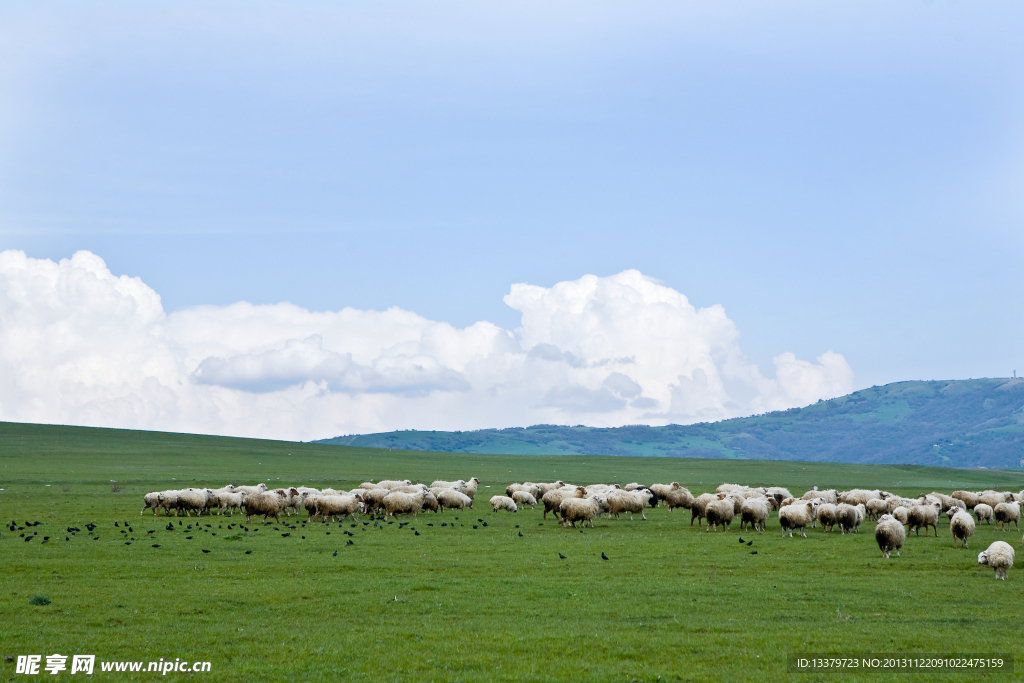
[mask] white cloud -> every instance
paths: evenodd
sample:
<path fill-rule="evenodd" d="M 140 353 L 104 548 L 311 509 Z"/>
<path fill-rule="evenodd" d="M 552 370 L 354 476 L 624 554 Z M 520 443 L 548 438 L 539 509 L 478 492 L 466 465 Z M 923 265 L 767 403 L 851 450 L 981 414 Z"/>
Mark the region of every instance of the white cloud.
<path fill-rule="evenodd" d="M 803 405 L 851 391 L 853 375 L 843 356 L 828 350 L 812 363 L 785 352 L 776 357 L 774 379 L 743 360 L 736 328 L 721 306 L 696 309 L 685 296 L 633 270 L 602 278 L 590 275 L 549 288 L 516 283 L 504 301 L 523 316 L 516 333 L 482 321 L 462 330 L 400 309 L 312 312 L 291 304 L 202 306 L 166 314 L 157 293 L 136 277 L 114 276 L 98 256 L 84 251 L 59 262 L 33 259 L 18 251 L 0 252 L 0 419 L 300 439 L 394 429 L 467 429 L 549 423 L 597 425 L 689 423 Z"/>

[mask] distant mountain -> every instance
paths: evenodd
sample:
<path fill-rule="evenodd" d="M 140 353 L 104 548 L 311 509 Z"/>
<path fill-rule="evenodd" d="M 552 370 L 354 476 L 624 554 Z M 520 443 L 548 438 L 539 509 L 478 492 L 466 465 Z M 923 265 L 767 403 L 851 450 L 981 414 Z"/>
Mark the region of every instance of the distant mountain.
<path fill-rule="evenodd" d="M 540 425 L 524 428 L 490 429 L 466 432 L 405 431 L 338 437 L 317 442 L 366 447 L 432 451 L 521 454 L 574 454 L 789 460 L 856 463 L 933 465 L 957 467 L 1024 468 L 1024 379 L 980 379 L 961 381 L 910 381 L 875 387 L 804 407 L 745 418 L 683 426 L 599 428 Z"/>

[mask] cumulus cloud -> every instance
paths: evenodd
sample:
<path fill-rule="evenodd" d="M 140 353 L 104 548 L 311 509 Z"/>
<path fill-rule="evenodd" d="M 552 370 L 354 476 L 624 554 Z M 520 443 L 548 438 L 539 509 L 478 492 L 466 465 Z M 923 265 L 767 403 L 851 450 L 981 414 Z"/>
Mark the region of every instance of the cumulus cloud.
<path fill-rule="evenodd" d="M 167 314 L 157 293 L 138 278 L 113 275 L 99 256 L 83 251 L 59 262 L 33 259 L 18 251 L 0 252 L 0 419 L 300 439 L 395 429 L 467 429 L 549 423 L 613 426 L 631 423 L 664 424 L 714 420 L 801 405 L 850 392 L 854 375 L 842 356 L 829 350 L 810 362 L 784 352 L 774 359 L 775 377 L 766 377 L 740 352 L 738 331 L 721 306 L 696 308 L 680 293 L 632 269 L 606 278 L 589 275 L 548 288 L 516 283 L 503 301 L 522 315 L 520 327 L 512 332 L 483 321 L 462 329 L 399 309 L 313 312 L 291 304 L 199 306 Z"/>

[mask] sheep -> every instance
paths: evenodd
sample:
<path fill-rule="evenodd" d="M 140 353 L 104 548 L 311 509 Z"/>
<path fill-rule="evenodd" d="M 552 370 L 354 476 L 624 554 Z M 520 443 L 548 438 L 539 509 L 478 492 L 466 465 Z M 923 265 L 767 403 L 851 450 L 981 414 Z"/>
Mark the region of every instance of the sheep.
<path fill-rule="evenodd" d="M 851 533 L 855 533 L 859 530 L 859 526 L 864 518 L 864 505 L 861 503 L 854 505 L 847 503 L 842 503 L 836 506 L 836 522 L 840 528 L 842 534 Z"/>
<path fill-rule="evenodd" d="M 439 504 L 435 495 L 428 490 L 424 495 L 424 500 L 421 510 L 431 511 L 437 513 L 439 509 Z"/>
<path fill-rule="evenodd" d="M 565 498 L 573 497 L 578 498 L 584 498 L 586 494 L 586 490 L 582 487 L 577 487 L 569 491 L 561 488 L 548 491 L 542 496 L 541 501 L 544 505 L 543 519 L 546 520 L 546 516 L 549 511 L 558 514 L 561 503 Z"/>
<path fill-rule="evenodd" d="M 888 514 L 891 514 L 894 509 L 901 506 L 907 508 L 908 510 L 919 503 L 919 501 L 896 496 L 891 497 L 886 499 L 887 509 Z"/>
<path fill-rule="evenodd" d="M 1011 521 L 1019 531 L 1020 508 L 1020 504 L 1015 502 L 1009 503 L 1004 502 L 995 506 L 994 511 L 994 518 L 996 522 L 1000 524 L 1000 529 L 1005 531 Z"/>
<path fill-rule="evenodd" d="M 391 492 L 388 488 L 374 488 L 372 489 L 365 489 L 363 495 L 364 508 L 366 512 L 373 514 L 382 508 L 384 498 Z"/>
<path fill-rule="evenodd" d="M 766 527 L 766 522 L 770 514 L 770 510 L 774 503 L 774 498 L 764 497 L 746 499 L 741 510 L 741 530 L 743 530 L 748 523 L 754 531 L 763 532 Z"/>
<path fill-rule="evenodd" d="M 965 503 L 968 509 L 972 509 L 980 502 L 980 496 L 976 493 L 965 491 L 953 491 L 951 497 L 961 500 Z"/>
<path fill-rule="evenodd" d="M 430 484 L 428 488 L 432 489 L 437 488 L 451 488 L 461 491 L 466 484 L 465 480 L 452 481 L 436 480 Z"/>
<path fill-rule="evenodd" d="M 681 488 L 677 481 L 670 484 L 653 484 L 647 487 L 655 496 L 655 506 L 659 500 L 667 499 L 672 492 L 677 491 Z M 637 488 L 644 488 L 640 485 L 629 484 L 626 488 L 627 491 L 635 490 Z"/>
<path fill-rule="evenodd" d="M 908 525 L 908 521 L 909 509 L 903 506 L 897 506 L 890 514 L 904 525 Z"/>
<path fill-rule="evenodd" d="M 654 494 L 647 489 L 641 489 L 633 491 L 618 490 L 610 494 L 607 498 L 609 509 L 609 514 L 614 514 L 617 521 L 620 517 L 620 513 L 629 513 L 631 522 L 633 518 L 633 514 L 638 513 L 642 514 L 642 519 L 646 520 L 645 510 Z"/>
<path fill-rule="evenodd" d="M 800 532 L 806 539 L 806 526 L 810 525 L 812 512 L 817 506 L 816 501 L 804 501 L 800 502 L 795 502 L 779 509 L 779 520 L 783 536 L 788 531 L 791 538 L 794 530 Z"/>
<path fill-rule="evenodd" d="M 978 559 L 979 565 L 994 567 L 995 572 L 995 578 L 1005 580 L 1007 577 L 1007 570 L 1012 567 L 1015 554 L 1013 547 L 1008 543 L 1001 541 L 996 541 L 991 544 L 988 549 L 980 553 Z"/>
<path fill-rule="evenodd" d="M 268 488 L 265 483 L 262 482 L 254 486 L 233 486 L 233 492 L 240 493 L 245 492 L 251 494 L 257 494 L 265 492 Z"/>
<path fill-rule="evenodd" d="M 935 531 L 935 535 L 937 538 L 938 508 L 934 505 L 915 505 L 909 509 L 908 516 L 908 531 L 915 531 L 915 535 L 919 535 L 919 529 L 924 526 L 927 536 L 927 530 L 930 525 Z"/>
<path fill-rule="evenodd" d="M 1011 494 L 1006 494 L 999 492 L 988 491 L 979 496 L 979 502 L 990 506 L 994 509 L 1001 503 L 1009 502 L 1008 501 Z"/>
<path fill-rule="evenodd" d="M 665 501 L 667 507 L 670 513 L 677 507 L 689 509 L 694 502 L 694 498 L 690 491 L 685 487 L 679 486 L 677 482 L 673 482 L 662 497 Z M 656 495 L 660 495 L 652 490 Z"/>
<path fill-rule="evenodd" d="M 340 522 L 347 516 L 351 515 L 352 519 L 358 519 L 358 513 L 363 511 L 363 504 L 357 497 L 346 495 L 322 495 L 314 497 L 315 503 L 315 512 L 310 518 L 310 522 L 317 516 L 321 516 L 325 522 L 331 517 Z"/>
<path fill-rule="evenodd" d="M 276 521 L 281 522 L 279 517 L 285 506 L 286 502 L 285 498 L 272 492 L 249 493 L 248 491 L 241 491 L 242 503 L 246 516 L 246 523 L 250 522 L 252 516 L 257 516 L 262 514 L 265 522 L 270 515 L 274 517 Z"/>
<path fill-rule="evenodd" d="M 198 517 L 205 508 L 209 497 L 205 489 L 188 488 L 177 492 L 175 505 L 176 509 L 176 514 L 183 510 L 189 518 L 191 510 L 196 510 Z"/>
<path fill-rule="evenodd" d="M 474 500 L 477 492 L 478 488 L 480 482 L 478 478 L 473 477 L 464 485 L 462 492 L 472 500 Z"/>
<path fill-rule="evenodd" d="M 636 482 L 632 482 L 627 484 L 622 488 L 626 491 L 633 491 L 640 488 L 648 488 L 652 490 L 654 486 L 662 486 L 657 484 L 647 487 L 643 487 L 645 486 Z"/>
<path fill-rule="evenodd" d="M 706 517 L 705 513 L 707 505 L 713 501 L 718 500 L 718 496 L 715 494 L 705 493 L 695 498 L 691 506 L 691 526 L 693 526 L 694 520 L 702 520 Z"/>
<path fill-rule="evenodd" d="M 533 510 L 537 504 L 537 500 L 529 493 L 525 491 L 517 491 L 513 493 L 512 500 L 519 506 L 528 506 Z"/>
<path fill-rule="evenodd" d="M 539 501 L 547 492 L 558 489 L 564 486 L 566 484 L 563 481 L 559 480 L 558 481 L 547 483 L 538 483 L 537 486 L 539 486 L 541 490 L 540 495 L 534 497 Z"/>
<path fill-rule="evenodd" d="M 820 491 L 814 490 L 805 492 L 801 498 L 801 500 L 813 500 L 817 498 L 822 499 L 822 502 L 836 505 L 838 502 L 837 490 L 832 489 Z"/>
<path fill-rule="evenodd" d="M 376 486 L 378 488 L 384 488 L 391 489 L 410 485 L 413 483 L 409 480 L 383 480 L 378 482 Z"/>
<path fill-rule="evenodd" d="M 300 494 L 297 489 L 289 487 L 284 489 L 275 489 L 276 493 L 285 499 L 285 506 L 284 510 L 287 516 L 291 515 L 293 511 L 297 513 L 299 505 L 299 498 Z M 339 492 L 329 489 L 325 489 L 324 495 L 340 495 Z"/>
<path fill-rule="evenodd" d="M 993 520 L 994 514 L 993 508 L 988 505 L 980 503 L 974 506 L 974 512 L 977 518 L 978 523 L 984 521 L 989 524 L 991 524 Z"/>
<path fill-rule="evenodd" d="M 968 538 L 974 534 L 975 530 L 975 521 L 966 510 L 958 510 L 950 520 L 950 529 L 954 542 L 954 548 L 958 546 L 958 541 L 962 543 L 962 547 L 966 549 L 968 546 Z"/>
<path fill-rule="evenodd" d="M 501 510 L 505 510 L 512 513 L 518 512 L 518 507 L 514 499 L 506 496 L 496 495 L 491 497 L 490 502 L 494 512 Z M 524 491 L 516 491 L 515 494 L 524 494 L 529 495 Z"/>
<path fill-rule="evenodd" d="M 821 524 L 824 532 L 830 532 L 837 522 L 836 516 L 837 510 L 837 505 L 827 503 L 819 506 L 817 510 L 817 517 Z"/>
<path fill-rule="evenodd" d="M 141 516 L 146 510 L 151 509 L 153 510 L 153 515 L 157 516 L 161 507 L 160 495 L 165 492 L 151 492 L 144 495 L 144 506 L 140 512 Z"/>
<path fill-rule="evenodd" d="M 730 497 L 726 496 L 710 502 L 709 502 L 705 509 L 705 518 L 707 526 L 706 531 L 716 530 L 719 525 L 728 528 L 735 517 L 735 510 L 733 502 Z"/>
<path fill-rule="evenodd" d="M 774 497 L 779 504 L 785 499 L 793 497 L 789 490 L 783 487 L 770 487 L 766 489 L 766 494 L 771 497 Z"/>
<path fill-rule="evenodd" d="M 466 495 L 453 489 L 441 489 L 435 494 L 437 498 L 439 509 L 443 512 L 445 508 L 460 509 L 472 508 L 473 504 L 473 500 Z"/>
<path fill-rule="evenodd" d="M 885 500 L 880 498 L 875 498 L 867 501 L 865 505 L 868 516 L 875 521 L 883 514 L 887 513 L 887 504 Z"/>
<path fill-rule="evenodd" d="M 892 515 L 886 514 L 880 517 L 875 529 L 875 538 L 884 558 L 888 559 L 891 552 L 895 550 L 898 558 L 900 555 L 900 551 L 907 536 L 902 523 Z"/>
<path fill-rule="evenodd" d="M 529 482 L 525 483 L 517 483 L 511 484 L 506 487 L 506 496 L 511 498 L 515 491 L 526 491 L 536 498 L 542 497 L 541 489 L 539 485 Z"/>
<path fill-rule="evenodd" d="M 877 490 L 854 489 L 837 494 L 837 501 L 831 501 L 833 502 L 843 503 L 852 505 L 865 504 L 872 499 L 882 499 L 881 491 Z"/>
<path fill-rule="evenodd" d="M 598 495 L 591 498 L 579 498 L 571 497 L 563 499 L 559 507 L 562 526 L 570 525 L 574 528 L 577 521 L 581 521 L 581 526 L 585 526 L 588 521 L 593 529 L 593 518 L 600 514 L 600 503 L 602 499 Z"/>
<path fill-rule="evenodd" d="M 419 493 L 391 492 L 383 499 L 382 504 L 385 510 L 385 519 L 389 516 L 394 517 L 397 513 L 407 514 L 411 513 L 415 518 L 422 507 L 425 499 L 428 492 L 422 489 Z"/>

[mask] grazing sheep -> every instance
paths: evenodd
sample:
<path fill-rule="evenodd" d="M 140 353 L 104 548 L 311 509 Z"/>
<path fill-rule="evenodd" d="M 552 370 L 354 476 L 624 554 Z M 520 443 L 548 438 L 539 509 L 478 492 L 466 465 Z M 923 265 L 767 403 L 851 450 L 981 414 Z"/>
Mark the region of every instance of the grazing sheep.
<path fill-rule="evenodd" d="M 250 522 L 252 516 L 258 516 L 262 514 L 265 522 L 270 515 L 274 517 L 276 521 L 280 522 L 280 514 L 283 510 L 286 503 L 285 498 L 273 492 L 250 493 L 247 491 L 242 491 L 242 506 L 246 515 L 246 523 Z"/>
<path fill-rule="evenodd" d="M 813 510 L 817 507 L 816 501 L 802 501 L 790 504 L 780 508 L 779 515 L 779 520 L 783 535 L 784 537 L 787 531 L 792 539 L 793 531 L 799 531 L 806 539 L 806 527 L 811 523 Z"/>
<path fill-rule="evenodd" d="M 955 498 L 963 501 L 967 507 L 967 509 L 973 509 L 977 504 L 981 502 L 979 494 L 966 491 L 955 491 L 951 493 L 951 498 Z"/>
<path fill-rule="evenodd" d="M 886 501 L 880 498 L 874 498 L 867 501 L 865 505 L 868 516 L 873 520 L 877 520 L 881 515 L 886 514 L 888 509 Z"/>
<path fill-rule="evenodd" d="M 646 488 L 633 491 L 616 490 L 606 498 L 609 508 L 609 515 L 614 514 L 617 521 L 620 517 L 620 513 L 629 513 L 631 522 L 635 513 L 640 513 L 645 521 L 646 519 L 644 512 L 654 494 Z"/>
<path fill-rule="evenodd" d="M 759 533 L 764 531 L 766 527 L 766 522 L 769 517 L 771 508 L 775 502 L 774 498 L 765 497 L 747 499 L 744 503 L 741 510 L 741 531 L 748 524 Z"/>
<path fill-rule="evenodd" d="M 588 521 L 593 529 L 593 518 L 600 514 L 600 503 L 602 499 L 596 496 L 591 498 L 577 498 L 573 497 L 565 498 L 561 503 L 559 507 L 559 511 L 561 519 L 561 523 L 564 527 L 568 523 L 574 528 L 577 521 L 581 521 L 581 526 L 585 526 Z"/>
<path fill-rule="evenodd" d="M 533 510 L 537 504 L 537 500 L 529 493 L 525 491 L 517 491 L 513 493 L 512 500 L 519 506 L 528 506 Z"/>
<path fill-rule="evenodd" d="M 996 541 L 991 544 L 988 549 L 980 553 L 978 557 L 978 564 L 995 568 L 995 578 L 1005 580 L 1007 577 L 1007 570 L 1012 567 L 1015 554 L 1014 550 L 1010 544 L 1002 541 Z"/>
<path fill-rule="evenodd" d="M 1011 521 L 1019 531 L 1018 523 L 1020 518 L 1020 504 L 1015 502 L 1009 503 L 1004 502 L 995 506 L 994 511 L 994 519 L 1000 526 L 1000 530 L 1006 530 Z"/>
<path fill-rule="evenodd" d="M 899 521 L 903 525 L 908 525 L 908 521 L 909 509 L 903 506 L 897 506 L 890 514 Z"/>
<path fill-rule="evenodd" d="M 927 536 L 927 530 L 930 525 L 935 531 L 935 535 L 937 538 L 938 508 L 934 505 L 922 505 L 918 504 L 910 508 L 908 514 L 908 531 L 914 531 L 919 537 L 919 529 L 924 526 Z"/>
<path fill-rule="evenodd" d="M 864 505 L 861 503 L 854 505 L 847 503 L 842 503 L 836 506 L 836 523 L 840 528 L 842 534 L 851 533 L 856 533 L 859 529 L 859 527 L 864 518 Z"/>
<path fill-rule="evenodd" d="M 705 515 L 707 526 L 706 531 L 716 530 L 719 525 L 728 528 L 735 517 L 735 507 L 732 499 L 728 496 L 712 501 L 706 506 Z"/>
<path fill-rule="evenodd" d="M 351 515 L 352 519 L 358 519 L 358 513 L 363 511 L 363 503 L 357 497 L 346 495 L 322 495 L 314 497 L 315 503 L 315 513 L 309 518 L 310 522 L 317 516 L 321 516 L 325 522 L 331 517 L 340 522 L 347 516 Z"/>
<path fill-rule="evenodd" d="M 955 549 L 959 541 L 965 549 L 968 547 L 968 538 L 974 534 L 975 530 L 975 521 L 966 510 L 959 510 L 952 516 L 950 523 L 950 529 L 954 542 Z"/>
<path fill-rule="evenodd" d="M 838 503 L 838 496 L 837 491 L 833 489 L 820 491 L 814 490 L 805 492 L 801 498 L 801 500 L 807 500 L 822 499 L 822 502 L 835 505 Z"/>
<path fill-rule="evenodd" d="M 875 529 L 875 539 L 884 557 L 888 559 L 891 552 L 895 550 L 898 558 L 900 556 L 900 551 L 906 538 L 906 534 L 902 523 L 896 518 L 890 514 L 886 514 L 881 516 Z"/>
<path fill-rule="evenodd" d="M 830 532 L 837 523 L 836 512 L 837 514 L 837 505 L 827 503 L 819 506 L 817 510 L 817 518 L 821 525 L 824 532 Z"/>
<path fill-rule="evenodd" d="M 544 505 L 543 519 L 546 520 L 546 516 L 549 511 L 554 512 L 557 516 L 559 512 L 561 503 L 564 499 L 569 497 L 582 498 L 586 497 L 586 489 L 582 487 L 576 487 L 571 490 L 567 490 L 562 488 L 550 490 L 542 496 L 541 501 Z"/>
<path fill-rule="evenodd" d="M 992 507 L 988 505 L 979 503 L 980 504 L 974 506 L 974 511 L 979 524 L 983 521 L 989 524 L 992 523 L 994 516 L 994 512 Z"/>
<path fill-rule="evenodd" d="M 473 500 L 466 495 L 453 489 L 440 489 L 435 493 L 440 511 L 443 512 L 445 508 L 460 509 L 472 508 Z"/>
<path fill-rule="evenodd" d="M 496 495 L 489 500 L 494 512 L 501 510 L 505 510 L 513 513 L 518 512 L 518 507 L 514 499 L 506 496 Z M 524 491 L 517 491 L 513 493 L 527 493 Z"/>
<path fill-rule="evenodd" d="M 717 494 L 705 493 L 695 498 L 691 506 L 691 528 L 695 520 L 703 520 L 706 515 L 705 513 L 707 505 L 714 501 L 718 500 Z"/>
<path fill-rule="evenodd" d="M 397 514 L 413 514 L 415 519 L 422 507 L 428 492 L 421 489 L 418 493 L 412 493 L 393 491 L 386 496 L 382 501 L 382 505 L 385 511 L 385 519 L 389 516 L 393 517 Z"/>
<path fill-rule="evenodd" d="M 540 485 L 530 482 L 518 483 L 511 484 L 506 487 L 506 495 L 511 498 L 515 491 L 526 491 L 536 498 L 541 498 L 542 496 Z"/>

